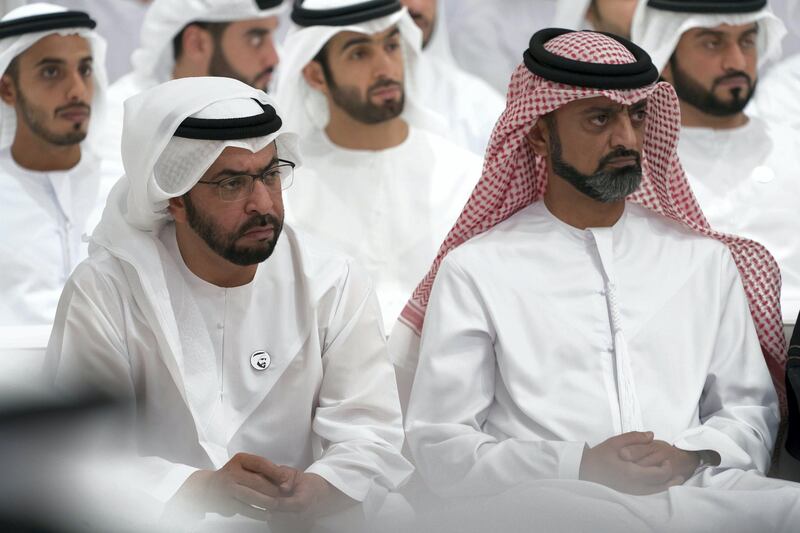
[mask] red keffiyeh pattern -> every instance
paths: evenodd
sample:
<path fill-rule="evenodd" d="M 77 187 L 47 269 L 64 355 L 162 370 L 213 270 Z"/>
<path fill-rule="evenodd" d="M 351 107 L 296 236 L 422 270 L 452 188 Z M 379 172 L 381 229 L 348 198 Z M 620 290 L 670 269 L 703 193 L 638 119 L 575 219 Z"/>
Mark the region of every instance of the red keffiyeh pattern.
<path fill-rule="evenodd" d="M 678 100 L 671 86 L 663 82 L 632 90 L 605 90 L 571 86 L 553 82 L 532 74 L 524 65 L 520 65 L 512 76 L 507 98 L 507 106 L 494 129 L 486 155 L 482 175 L 463 211 L 443 243 L 429 272 L 418 286 L 399 319 L 420 335 L 432 285 L 441 262 L 450 251 L 471 238 L 488 230 L 530 204 L 542 199 L 547 185 L 546 162 L 528 148 L 525 137 L 540 117 L 574 100 L 602 96 L 627 106 L 648 97 L 646 132 L 642 156 L 643 174 L 642 186 L 628 199 L 724 243 L 731 251 L 741 276 L 764 355 L 778 393 L 782 408 L 786 405 L 784 378 L 786 345 L 782 325 L 779 300 L 781 283 L 778 265 L 766 248 L 756 242 L 711 230 L 692 192 L 677 155 L 677 146 L 680 129 L 680 113 Z M 571 32 L 548 41 L 544 47 L 551 53 L 583 62 L 607 64 L 625 64 L 634 62 L 633 56 L 622 44 L 601 34 L 589 32 Z"/>

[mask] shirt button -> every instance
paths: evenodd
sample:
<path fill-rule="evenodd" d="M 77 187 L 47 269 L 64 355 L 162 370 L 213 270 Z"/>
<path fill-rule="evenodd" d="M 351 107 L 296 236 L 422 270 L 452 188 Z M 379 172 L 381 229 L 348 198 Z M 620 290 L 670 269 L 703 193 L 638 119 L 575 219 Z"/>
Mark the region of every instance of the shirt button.
<path fill-rule="evenodd" d="M 224 329 L 224 324 L 220 322 L 220 323 L 217 324 L 217 329 L 221 330 Z"/>
<path fill-rule="evenodd" d="M 605 297 L 606 293 L 605 289 L 601 289 L 596 292 L 600 295 Z"/>

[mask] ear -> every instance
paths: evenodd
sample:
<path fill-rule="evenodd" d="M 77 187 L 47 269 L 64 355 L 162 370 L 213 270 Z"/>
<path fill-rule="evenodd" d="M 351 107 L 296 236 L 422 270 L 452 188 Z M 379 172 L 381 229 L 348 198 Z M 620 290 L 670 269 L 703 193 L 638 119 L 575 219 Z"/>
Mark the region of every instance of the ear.
<path fill-rule="evenodd" d="M 183 56 L 190 61 L 197 63 L 210 61 L 213 51 L 214 43 L 211 34 L 206 30 L 195 24 L 190 24 L 185 29 L 182 36 Z"/>
<path fill-rule="evenodd" d="M 302 73 L 303 77 L 310 87 L 321 92 L 326 95 L 328 94 L 328 88 L 322 68 L 319 62 L 315 61 L 311 61 L 303 68 Z"/>
<path fill-rule="evenodd" d="M 526 136 L 526 141 L 535 154 L 545 157 L 549 154 L 549 133 L 547 123 L 540 116 L 540 118 Z"/>
<path fill-rule="evenodd" d="M 177 223 L 186 224 L 187 222 L 187 217 L 185 203 L 183 197 L 175 197 L 169 199 L 168 204 L 168 211 L 173 217 Z"/>
<path fill-rule="evenodd" d="M 9 75 L 3 75 L 0 79 L 0 100 L 13 107 L 15 105 L 17 98 L 16 88 L 13 81 Z"/>

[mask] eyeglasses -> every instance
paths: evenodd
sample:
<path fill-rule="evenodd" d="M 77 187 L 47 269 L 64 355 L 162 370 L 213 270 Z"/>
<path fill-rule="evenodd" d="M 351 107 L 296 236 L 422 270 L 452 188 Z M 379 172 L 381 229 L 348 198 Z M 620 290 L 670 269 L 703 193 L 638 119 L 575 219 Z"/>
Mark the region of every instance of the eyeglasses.
<path fill-rule="evenodd" d="M 246 198 L 253 192 L 255 180 L 259 180 L 271 191 L 284 190 L 291 186 L 293 180 L 294 162 L 278 159 L 278 163 L 271 166 L 259 175 L 243 174 L 232 176 L 216 181 L 198 181 L 198 183 L 215 186 L 222 201 L 230 202 Z"/>

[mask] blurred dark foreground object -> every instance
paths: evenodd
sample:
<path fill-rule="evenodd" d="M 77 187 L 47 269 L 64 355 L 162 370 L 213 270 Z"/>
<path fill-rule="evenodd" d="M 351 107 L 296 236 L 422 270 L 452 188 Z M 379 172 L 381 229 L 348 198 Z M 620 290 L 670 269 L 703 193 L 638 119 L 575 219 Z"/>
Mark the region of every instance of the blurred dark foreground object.
<path fill-rule="evenodd" d="M 798 395 L 800 392 L 800 315 L 799 315 L 789 344 L 787 365 L 786 370 L 786 380 L 788 411 L 788 424 L 786 446 L 786 450 L 795 458 L 800 460 L 800 405 L 798 405 Z"/>
<path fill-rule="evenodd" d="M 0 532 L 67 533 L 92 530 L 83 519 L 92 503 L 81 497 L 80 482 L 74 471 L 78 464 L 102 450 L 123 448 L 126 432 L 121 426 L 124 402 L 104 396 L 84 396 L 67 398 L 44 394 L 36 397 L 16 398 L 3 398 L 0 402 L 0 475 Z"/>

